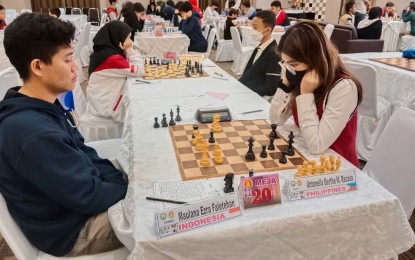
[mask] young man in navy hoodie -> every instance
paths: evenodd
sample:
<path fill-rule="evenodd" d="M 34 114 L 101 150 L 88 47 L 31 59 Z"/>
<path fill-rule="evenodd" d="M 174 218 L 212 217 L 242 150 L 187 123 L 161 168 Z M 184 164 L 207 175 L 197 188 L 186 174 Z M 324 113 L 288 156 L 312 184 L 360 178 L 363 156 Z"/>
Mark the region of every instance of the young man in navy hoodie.
<path fill-rule="evenodd" d="M 9 90 L 0 105 L 0 192 L 4 197 L 11 215 L 27 238 L 35 247 L 42 251 L 55 256 L 93 254 L 111 250 L 123 246 L 116 237 L 109 223 L 107 209 L 125 197 L 127 189 L 127 183 L 120 172 L 107 160 L 101 159 L 94 150 L 84 144 L 84 139 L 78 131 L 74 120 L 62 107 L 56 99 L 59 94 L 73 89 L 77 80 L 77 67 L 73 58 L 73 45 L 75 27 L 69 22 L 65 22 L 41 13 L 21 14 L 5 31 L 4 43 L 6 54 L 24 82 L 22 87 L 14 87 Z"/>

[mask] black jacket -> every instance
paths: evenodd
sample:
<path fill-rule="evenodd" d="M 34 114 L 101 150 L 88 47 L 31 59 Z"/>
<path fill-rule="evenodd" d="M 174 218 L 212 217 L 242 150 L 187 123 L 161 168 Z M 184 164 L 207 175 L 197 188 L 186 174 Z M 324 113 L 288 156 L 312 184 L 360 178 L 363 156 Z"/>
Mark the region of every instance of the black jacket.
<path fill-rule="evenodd" d="M 382 22 L 381 20 L 377 20 L 369 25 L 361 28 L 358 27 L 357 31 L 359 40 L 360 39 L 379 39 L 381 38 L 382 28 Z M 362 21 L 359 24 L 364 22 L 366 20 Z"/>
<path fill-rule="evenodd" d="M 243 74 L 239 81 L 246 86 L 256 93 L 261 96 L 271 96 L 275 94 L 280 77 L 281 68 L 278 64 L 279 58 L 276 51 L 277 45 L 276 41 L 274 39 L 264 50 L 256 61 L 257 62 L 253 63 L 254 57 L 254 52 L 252 55 L 246 66 Z"/>
<path fill-rule="evenodd" d="M 95 150 L 85 145 L 82 137 L 74 125 L 73 119 L 65 112 L 57 100 L 54 105 L 39 99 L 28 97 L 17 92 L 20 88 L 16 87 L 9 90 L 0 105 L 0 192 L 4 197 L 11 215 L 26 237 L 35 247 L 44 252 L 57 256 L 62 256 L 68 253 L 73 247 L 83 226 L 90 217 L 104 211 L 125 197 L 127 189 L 127 183 L 123 178 L 121 172 L 114 168 L 110 161 L 102 159 L 98 156 Z"/>

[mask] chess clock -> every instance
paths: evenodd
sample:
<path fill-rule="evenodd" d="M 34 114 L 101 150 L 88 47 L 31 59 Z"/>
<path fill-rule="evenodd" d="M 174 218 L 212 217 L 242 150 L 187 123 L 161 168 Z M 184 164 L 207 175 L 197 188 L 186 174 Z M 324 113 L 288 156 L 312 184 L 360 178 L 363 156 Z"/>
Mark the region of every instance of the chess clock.
<path fill-rule="evenodd" d="M 228 107 L 218 107 L 216 108 L 199 108 L 196 113 L 196 117 L 199 122 L 204 123 L 208 123 L 213 122 L 213 117 L 216 113 L 220 114 L 220 120 L 221 122 L 226 121 L 231 121 L 231 115 L 230 111 Z"/>

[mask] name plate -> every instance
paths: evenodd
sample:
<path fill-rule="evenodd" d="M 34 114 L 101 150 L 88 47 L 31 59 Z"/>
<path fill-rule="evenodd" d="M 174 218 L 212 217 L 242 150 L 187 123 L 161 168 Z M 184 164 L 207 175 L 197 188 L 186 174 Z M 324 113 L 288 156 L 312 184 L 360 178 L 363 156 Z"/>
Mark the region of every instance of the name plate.
<path fill-rule="evenodd" d="M 286 185 L 288 185 L 288 192 L 287 196 L 289 200 L 294 200 L 310 198 L 330 195 L 340 193 L 357 190 L 356 174 L 354 170 L 325 174 L 324 175 L 310 176 L 298 178 L 288 178 Z"/>
<path fill-rule="evenodd" d="M 186 204 L 182 206 L 166 210 L 155 212 L 156 232 L 159 238 L 160 238 L 188 231 L 208 225 L 214 224 L 234 218 L 242 215 L 242 211 L 240 205 L 238 193 L 231 193 L 222 196 L 200 201 L 190 204 Z"/>
<path fill-rule="evenodd" d="M 239 187 L 239 191 L 244 203 L 244 208 L 250 208 L 269 205 L 281 203 L 281 198 L 279 178 L 279 174 L 273 174 L 269 175 L 257 176 L 241 178 Z"/>

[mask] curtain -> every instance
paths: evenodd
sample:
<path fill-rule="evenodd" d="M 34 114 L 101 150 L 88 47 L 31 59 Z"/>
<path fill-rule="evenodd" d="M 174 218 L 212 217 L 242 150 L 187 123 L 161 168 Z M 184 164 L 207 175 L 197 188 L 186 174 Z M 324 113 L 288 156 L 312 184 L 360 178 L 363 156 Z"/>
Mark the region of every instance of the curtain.
<path fill-rule="evenodd" d="M 32 8 L 33 11 L 39 11 L 43 7 L 49 8 L 54 7 L 77 7 L 82 8 L 84 7 L 99 8 L 99 0 L 31 0 Z"/>

